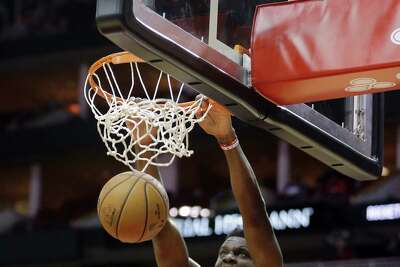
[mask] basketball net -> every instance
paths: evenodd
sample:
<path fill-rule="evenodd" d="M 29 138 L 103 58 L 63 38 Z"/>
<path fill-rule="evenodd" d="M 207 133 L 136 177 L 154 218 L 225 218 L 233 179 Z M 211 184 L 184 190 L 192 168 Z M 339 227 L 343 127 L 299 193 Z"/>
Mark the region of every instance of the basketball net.
<path fill-rule="evenodd" d="M 194 153 L 189 148 L 189 133 L 197 123 L 201 122 L 211 108 L 211 104 L 200 118 L 196 118 L 195 114 L 200 108 L 205 96 L 199 95 L 194 101 L 179 103 L 184 86 L 183 82 L 178 88 L 173 88 L 170 76 L 160 71 L 155 88 L 149 91 L 144 84 L 138 63 L 145 63 L 143 60 L 127 52 L 122 52 L 109 55 L 99 60 L 91 66 L 86 80 L 84 93 L 85 98 L 97 121 L 97 130 L 107 149 L 107 155 L 111 156 L 133 170 L 135 161 L 145 161 L 145 166 L 139 171 L 145 171 L 148 166 L 169 166 L 176 157 L 189 157 Z M 129 64 L 131 75 L 130 79 L 131 83 L 129 90 L 121 90 L 112 67 L 124 63 Z M 164 76 L 166 76 L 169 92 L 169 98 L 158 98 L 160 83 Z M 136 80 L 140 81 L 140 86 L 144 93 L 145 97 L 134 97 L 134 88 Z M 170 154 L 164 162 L 160 162 L 157 157 L 162 154 Z M 98 73 L 100 69 L 104 70 L 102 76 Z"/>

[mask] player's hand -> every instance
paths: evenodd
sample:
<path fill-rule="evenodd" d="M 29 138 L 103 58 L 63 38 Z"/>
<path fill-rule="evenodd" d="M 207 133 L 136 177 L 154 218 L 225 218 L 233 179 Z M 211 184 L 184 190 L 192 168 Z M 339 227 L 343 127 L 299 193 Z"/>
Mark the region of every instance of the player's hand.
<path fill-rule="evenodd" d="M 223 106 L 215 101 L 208 98 L 205 98 L 203 101 L 199 110 L 196 114 L 196 118 L 200 118 L 208 108 L 209 105 L 213 105 L 212 106 L 207 115 L 202 122 L 199 123 L 202 129 L 207 133 L 213 136 L 217 139 L 219 143 L 229 143 L 233 141 L 236 137 L 235 132 L 232 126 L 231 113 Z"/>

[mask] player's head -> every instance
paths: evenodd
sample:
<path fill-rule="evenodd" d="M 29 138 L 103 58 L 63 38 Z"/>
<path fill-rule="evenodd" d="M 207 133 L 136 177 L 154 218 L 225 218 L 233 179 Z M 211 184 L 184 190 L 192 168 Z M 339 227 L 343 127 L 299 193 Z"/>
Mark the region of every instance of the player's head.
<path fill-rule="evenodd" d="M 249 253 L 246 240 L 245 240 L 243 231 L 239 229 L 235 229 L 232 233 L 228 235 L 224 242 L 221 246 L 218 253 L 218 257 L 214 267 L 228 266 L 243 267 L 254 267 L 254 263 L 253 263 Z"/>

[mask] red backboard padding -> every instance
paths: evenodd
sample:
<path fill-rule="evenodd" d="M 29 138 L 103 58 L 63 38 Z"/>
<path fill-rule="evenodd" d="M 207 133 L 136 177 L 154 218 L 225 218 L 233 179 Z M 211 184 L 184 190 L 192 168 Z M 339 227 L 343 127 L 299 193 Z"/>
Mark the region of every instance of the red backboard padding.
<path fill-rule="evenodd" d="M 354 95 L 400 89 L 400 0 L 307 0 L 261 5 L 257 7 L 253 25 L 251 46 L 252 68 L 252 84 L 258 92 L 268 99 L 280 105 L 310 102 L 343 97 Z"/>

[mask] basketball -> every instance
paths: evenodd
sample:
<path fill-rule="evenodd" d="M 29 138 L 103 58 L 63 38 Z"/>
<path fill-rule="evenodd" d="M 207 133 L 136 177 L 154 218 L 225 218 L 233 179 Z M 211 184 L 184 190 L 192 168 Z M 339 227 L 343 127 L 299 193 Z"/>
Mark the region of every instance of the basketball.
<path fill-rule="evenodd" d="M 149 240 L 156 236 L 164 226 L 167 220 L 169 208 L 169 203 L 166 191 L 158 180 L 145 173 L 137 171 L 129 171 L 117 175 L 113 177 L 103 186 L 98 199 L 97 210 L 99 219 L 102 226 L 110 235 L 119 240 L 126 243 L 137 243 Z"/>

